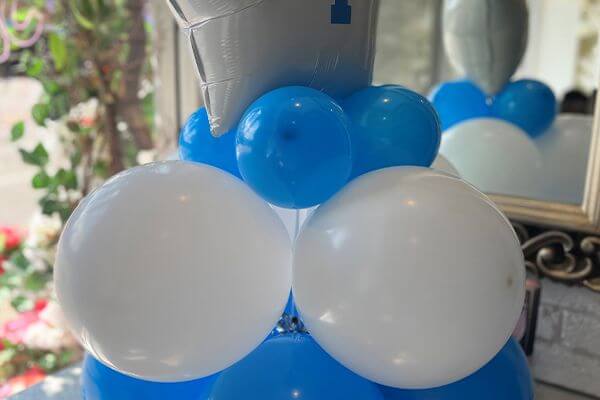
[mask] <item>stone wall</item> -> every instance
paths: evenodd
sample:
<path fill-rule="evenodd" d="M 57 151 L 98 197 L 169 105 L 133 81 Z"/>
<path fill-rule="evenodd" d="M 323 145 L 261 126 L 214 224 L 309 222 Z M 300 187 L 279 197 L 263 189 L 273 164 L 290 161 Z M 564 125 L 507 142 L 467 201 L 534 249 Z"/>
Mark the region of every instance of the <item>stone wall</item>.
<path fill-rule="evenodd" d="M 536 345 L 532 360 L 532 366 L 536 379 L 592 395 L 600 397 L 600 295 L 585 288 L 577 287 L 571 287 L 544 279 L 539 314 Z"/>

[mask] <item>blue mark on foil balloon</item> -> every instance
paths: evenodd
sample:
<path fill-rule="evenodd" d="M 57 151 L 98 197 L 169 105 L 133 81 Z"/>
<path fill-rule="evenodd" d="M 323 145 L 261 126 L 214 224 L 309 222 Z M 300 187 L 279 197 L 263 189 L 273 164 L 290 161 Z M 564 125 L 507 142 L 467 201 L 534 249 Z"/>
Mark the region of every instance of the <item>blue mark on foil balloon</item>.
<path fill-rule="evenodd" d="M 331 5 L 331 24 L 351 24 L 352 11 L 352 7 L 348 4 L 348 0 L 336 0 L 335 4 Z"/>

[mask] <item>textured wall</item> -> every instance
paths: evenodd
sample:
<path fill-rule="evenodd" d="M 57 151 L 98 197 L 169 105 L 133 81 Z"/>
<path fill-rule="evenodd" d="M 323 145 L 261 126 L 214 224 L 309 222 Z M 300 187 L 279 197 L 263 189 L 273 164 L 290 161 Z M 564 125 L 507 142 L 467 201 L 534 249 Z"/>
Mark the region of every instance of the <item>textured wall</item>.
<path fill-rule="evenodd" d="M 571 287 L 545 280 L 543 286 L 541 305 L 539 316 L 536 346 L 532 361 L 535 377 L 543 381 L 600 397 L 600 295 L 584 288 Z"/>

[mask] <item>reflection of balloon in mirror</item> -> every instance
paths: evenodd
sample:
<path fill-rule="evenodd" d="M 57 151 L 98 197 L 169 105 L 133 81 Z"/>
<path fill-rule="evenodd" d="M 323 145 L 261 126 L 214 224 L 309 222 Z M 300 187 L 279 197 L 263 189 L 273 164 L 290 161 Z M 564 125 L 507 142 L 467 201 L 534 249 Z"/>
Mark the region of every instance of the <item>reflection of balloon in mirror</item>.
<path fill-rule="evenodd" d="M 533 80 L 520 80 L 508 84 L 494 99 L 492 106 L 492 111 L 494 116 L 515 124 L 534 137 L 546 131 L 552 124 L 556 116 L 558 109 L 556 98 L 551 88 L 541 82 Z"/>
<path fill-rule="evenodd" d="M 404 390 L 382 387 L 382 391 L 386 400 L 509 400 L 530 400 L 534 398 L 534 386 L 526 357 L 518 342 L 511 338 L 508 343 L 494 359 L 484 367 L 472 375 L 459 382 L 439 388 L 420 390 Z"/>
<path fill-rule="evenodd" d="M 418 166 L 429 167 L 437 155 L 440 141 L 440 129 L 438 117 L 430 102 L 421 95 L 399 86 L 389 85 L 380 87 L 372 87 L 359 91 L 343 101 L 343 107 L 352 122 L 352 143 L 354 156 L 353 177 L 378 169 L 394 166 Z"/>
<path fill-rule="evenodd" d="M 153 381 L 174 382 L 209 376 L 233 364 L 254 349 L 270 332 L 280 317 L 291 290 L 291 244 L 284 226 L 271 208 L 238 179 L 213 167 L 177 161 L 151 164 L 126 171 L 113 178 L 86 198 L 73 213 L 61 236 L 55 269 L 55 284 L 57 296 L 74 333 L 90 353 L 107 365 L 125 374 Z"/>
<path fill-rule="evenodd" d="M 540 154 L 533 141 L 524 131 L 513 125 L 498 119 L 473 119 L 454 126 L 443 135 L 440 151 L 457 170 L 462 178 L 474 185 L 484 192 L 489 193 L 537 198 L 542 185 L 542 163 Z"/>
<path fill-rule="evenodd" d="M 250 187 L 267 201 L 279 207 L 300 209 L 315 206 L 326 200 L 341 188 L 348 180 L 352 166 L 352 160 L 349 121 L 341 108 L 332 98 L 316 90 L 304 87 L 287 87 L 278 89 L 263 96 L 251 105 L 240 122 L 237 135 L 237 156 L 239 169 L 244 179 Z"/>
<path fill-rule="evenodd" d="M 187 121 L 180 134 L 179 145 L 179 155 L 181 160 L 203 163 L 219 168 L 241 178 L 237 163 L 235 148 L 235 132 L 231 132 L 218 138 L 212 136 L 210 130 L 207 113 L 205 108 L 201 108 L 194 113 Z"/>
<path fill-rule="evenodd" d="M 522 59 L 526 49 L 528 34 L 528 13 L 526 0 L 449 0 L 444 2 L 443 21 L 443 33 L 446 52 L 450 61 L 459 72 L 475 82 L 488 94 L 495 94 L 507 83 L 516 70 Z"/>
<path fill-rule="evenodd" d="M 433 163 L 431 167 L 432 168 L 455 176 L 460 177 L 460 175 L 454 166 L 441 154 L 439 154 L 435 161 Z"/>
<path fill-rule="evenodd" d="M 372 75 L 379 0 L 365 0 L 350 2 L 341 2 L 332 7 L 332 2 L 320 0 L 280 1 L 236 0 L 169 0 L 172 8 L 182 27 L 187 30 L 201 81 L 201 87 L 214 132 L 219 135 L 234 129 L 245 110 L 251 103 L 265 93 L 282 86 L 297 85 L 309 86 L 322 91 L 336 98 L 342 98 L 370 84 Z"/>
<path fill-rule="evenodd" d="M 541 199 L 547 201 L 577 204 L 582 204 L 586 181 L 593 124 L 593 116 L 561 114 L 549 130 L 535 138 L 536 143 L 541 155 L 544 166 L 544 186 Z"/>
<path fill-rule="evenodd" d="M 311 400 L 340 399 L 382 400 L 381 392 L 377 386 L 347 370 L 323 351 L 310 336 L 298 334 L 271 337 L 246 358 L 222 373 L 218 378 L 213 388 L 210 400 L 234 400 L 249 399 L 272 400 L 294 399 Z"/>
<path fill-rule="evenodd" d="M 456 124 L 466 120 L 475 118 L 486 117 L 490 115 L 490 108 L 488 104 L 486 95 L 474 84 L 467 80 L 459 80 L 440 84 L 430 95 L 430 99 L 440 118 L 442 129 L 444 131 Z"/>
<path fill-rule="evenodd" d="M 376 171 L 357 178 L 330 200 L 319 207 L 307 221 L 297 241 L 294 256 L 293 292 L 301 316 L 311 334 L 327 352 L 349 369 L 370 380 L 393 387 L 412 388 L 429 388 L 447 384 L 468 376 L 491 360 L 508 340 L 521 313 L 524 297 L 525 269 L 520 245 L 509 222 L 487 197 L 460 179 L 426 168 L 396 167 Z"/>
<path fill-rule="evenodd" d="M 91 356 L 86 355 L 83 365 L 81 381 L 84 400 L 164 400 L 168 399 L 187 400 L 208 400 L 212 386 L 215 380 L 216 376 L 186 382 L 168 383 L 160 383 L 141 380 L 124 375 L 105 366 Z"/>

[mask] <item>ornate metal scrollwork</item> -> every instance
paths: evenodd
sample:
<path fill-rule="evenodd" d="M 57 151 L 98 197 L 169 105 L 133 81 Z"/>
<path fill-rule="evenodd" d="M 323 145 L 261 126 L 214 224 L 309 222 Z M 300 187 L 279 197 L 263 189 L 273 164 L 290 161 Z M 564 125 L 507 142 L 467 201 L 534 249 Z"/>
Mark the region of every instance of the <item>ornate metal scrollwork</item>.
<path fill-rule="evenodd" d="M 516 223 L 512 223 L 521 241 L 524 254 L 528 268 L 541 276 L 569 284 L 578 284 L 600 293 L 600 237 L 592 236 L 580 233 L 551 230 L 544 230 L 538 227 L 531 227 Z"/>

